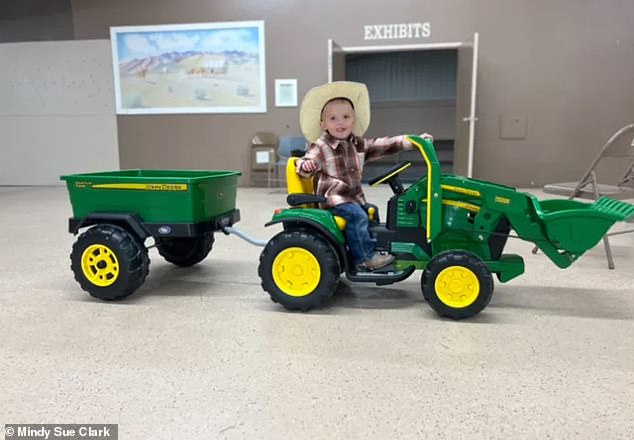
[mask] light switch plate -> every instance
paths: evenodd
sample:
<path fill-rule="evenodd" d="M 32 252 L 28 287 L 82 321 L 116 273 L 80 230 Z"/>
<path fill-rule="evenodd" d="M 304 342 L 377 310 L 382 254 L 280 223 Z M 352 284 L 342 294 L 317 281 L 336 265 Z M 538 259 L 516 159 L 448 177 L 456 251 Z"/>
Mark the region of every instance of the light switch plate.
<path fill-rule="evenodd" d="M 506 115 L 501 115 L 500 120 L 500 139 L 525 139 L 527 134 L 527 118 L 525 114 L 510 114 Z"/>

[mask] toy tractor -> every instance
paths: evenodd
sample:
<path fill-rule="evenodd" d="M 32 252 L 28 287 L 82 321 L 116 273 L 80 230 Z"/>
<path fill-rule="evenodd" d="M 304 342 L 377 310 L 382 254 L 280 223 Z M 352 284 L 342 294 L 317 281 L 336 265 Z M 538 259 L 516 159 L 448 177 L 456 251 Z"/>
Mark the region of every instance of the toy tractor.
<path fill-rule="evenodd" d="M 494 285 L 493 274 L 504 283 L 524 273 L 524 262 L 522 256 L 503 253 L 510 230 L 514 230 L 518 238 L 532 242 L 560 268 L 567 268 L 587 250 L 593 248 L 615 222 L 625 220 L 634 215 L 634 205 L 603 197 L 591 204 L 570 200 L 538 200 L 533 196 L 510 187 L 450 174 L 441 174 L 439 161 L 431 141 L 410 135 L 410 140 L 421 153 L 427 166 L 427 174 L 405 189 L 398 175 L 412 163 L 400 163 L 371 181 L 372 185 L 389 184 L 394 193 L 388 202 L 385 223 L 371 222 L 370 232 L 377 242 L 377 250 L 388 251 L 397 257 L 392 267 L 376 272 L 357 272 L 349 256 L 343 231 L 345 220 L 316 207 L 324 198 L 313 194 L 313 180 L 299 178 L 295 171 L 295 158 L 291 158 L 287 166 L 288 202 L 290 207 L 276 212 L 268 225 L 283 223 L 284 230 L 269 240 L 261 254 L 258 272 L 263 286 L 273 300 L 288 309 L 305 311 L 321 306 L 333 295 L 341 273 L 352 281 L 385 285 L 404 280 L 416 270 L 422 270 L 421 285 L 423 296 L 438 314 L 455 319 L 468 318 L 481 312 L 491 300 Z"/>

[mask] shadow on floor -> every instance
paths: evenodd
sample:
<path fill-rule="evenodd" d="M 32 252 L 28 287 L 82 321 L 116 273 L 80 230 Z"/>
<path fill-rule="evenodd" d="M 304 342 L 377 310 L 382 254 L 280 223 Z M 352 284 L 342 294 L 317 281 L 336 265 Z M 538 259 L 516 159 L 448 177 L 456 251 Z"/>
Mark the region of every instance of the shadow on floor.
<path fill-rule="evenodd" d="M 633 293 L 610 289 L 597 289 L 555 286 L 515 286 L 507 285 L 502 288 L 497 289 L 488 307 L 500 308 L 534 310 L 546 315 L 567 316 L 585 318 L 595 318 L 621 320 L 634 320 L 634 310 L 622 307 L 622 303 L 619 298 L 623 295 Z"/>
<path fill-rule="evenodd" d="M 596 289 L 559 286 L 535 286 L 497 285 L 490 304 L 482 313 L 463 322 L 478 323 L 500 323 L 501 315 L 505 310 L 523 310 L 541 315 L 620 320 L 634 320 L 634 310 L 622 307 L 622 295 L 631 293 L 620 290 L 601 288 Z M 149 297 L 182 297 L 221 298 L 235 297 L 268 300 L 268 294 L 262 290 L 259 278 L 253 277 L 254 264 L 238 261 L 215 261 L 184 268 L 166 264 L 152 266 L 144 284 L 128 298 L 108 304 L 134 305 Z M 364 283 L 352 283 L 342 278 L 329 304 L 318 310 L 311 310 L 310 314 L 328 314 L 347 309 L 396 309 L 419 308 L 423 314 L 434 313 L 426 303 L 418 286 L 411 283 L 380 287 Z M 87 294 L 78 301 L 98 301 Z M 285 311 L 283 307 L 278 305 L 274 309 Z M 270 302 L 265 301 L 266 307 L 270 308 Z"/>
<path fill-rule="evenodd" d="M 409 288 L 399 288 L 398 286 L 382 287 L 378 287 L 369 283 L 359 283 L 355 284 L 342 280 L 339 283 L 331 301 L 333 307 L 368 309 L 391 309 L 406 308 L 411 306 L 424 304 L 424 300 L 420 291 L 416 292 Z"/>

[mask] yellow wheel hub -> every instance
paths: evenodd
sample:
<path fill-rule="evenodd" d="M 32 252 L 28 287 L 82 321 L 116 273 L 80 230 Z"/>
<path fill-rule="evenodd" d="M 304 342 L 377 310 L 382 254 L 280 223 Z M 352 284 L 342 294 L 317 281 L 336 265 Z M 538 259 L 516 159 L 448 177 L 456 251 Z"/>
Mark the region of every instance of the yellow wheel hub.
<path fill-rule="evenodd" d="M 299 297 L 305 296 L 311 294 L 317 287 L 321 278 L 321 274 L 320 265 L 316 257 L 309 251 L 303 248 L 297 247 L 291 247 L 284 250 L 278 254 L 273 262 L 272 271 L 274 282 L 281 291 L 290 296 Z"/>
<path fill-rule="evenodd" d="M 452 308 L 463 308 L 469 306 L 478 298 L 480 290 L 480 284 L 476 275 L 468 268 L 461 266 L 451 266 L 442 270 L 437 277 L 435 283 L 435 290 L 438 297 L 443 303 Z"/>
<path fill-rule="evenodd" d="M 81 259 L 81 265 L 83 273 L 87 280 L 99 287 L 106 287 L 111 285 L 117 280 L 119 273 L 119 263 L 115 254 L 106 246 L 99 244 L 95 244 L 88 247 L 83 253 Z"/>

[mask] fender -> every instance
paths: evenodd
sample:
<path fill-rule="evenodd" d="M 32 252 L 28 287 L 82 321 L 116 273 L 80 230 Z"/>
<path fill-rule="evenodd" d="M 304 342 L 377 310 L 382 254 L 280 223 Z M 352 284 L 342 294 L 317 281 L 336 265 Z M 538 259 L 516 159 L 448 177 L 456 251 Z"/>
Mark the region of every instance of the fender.
<path fill-rule="evenodd" d="M 319 222 L 308 218 L 297 216 L 298 217 L 282 218 L 275 218 L 264 225 L 267 227 L 276 224 L 283 223 L 285 230 L 296 229 L 309 229 L 316 230 L 333 248 L 337 253 L 344 267 L 347 266 L 347 253 L 345 247 L 345 243 L 341 234 L 339 237 L 335 236 L 329 229 Z"/>
<path fill-rule="evenodd" d="M 81 219 L 75 218 L 69 218 L 69 224 L 68 229 L 71 234 L 76 235 L 80 229 L 86 227 L 101 223 L 123 224 L 128 226 L 139 238 L 143 240 L 151 235 L 151 234 L 144 225 L 142 220 L 137 213 L 91 213 Z"/>

